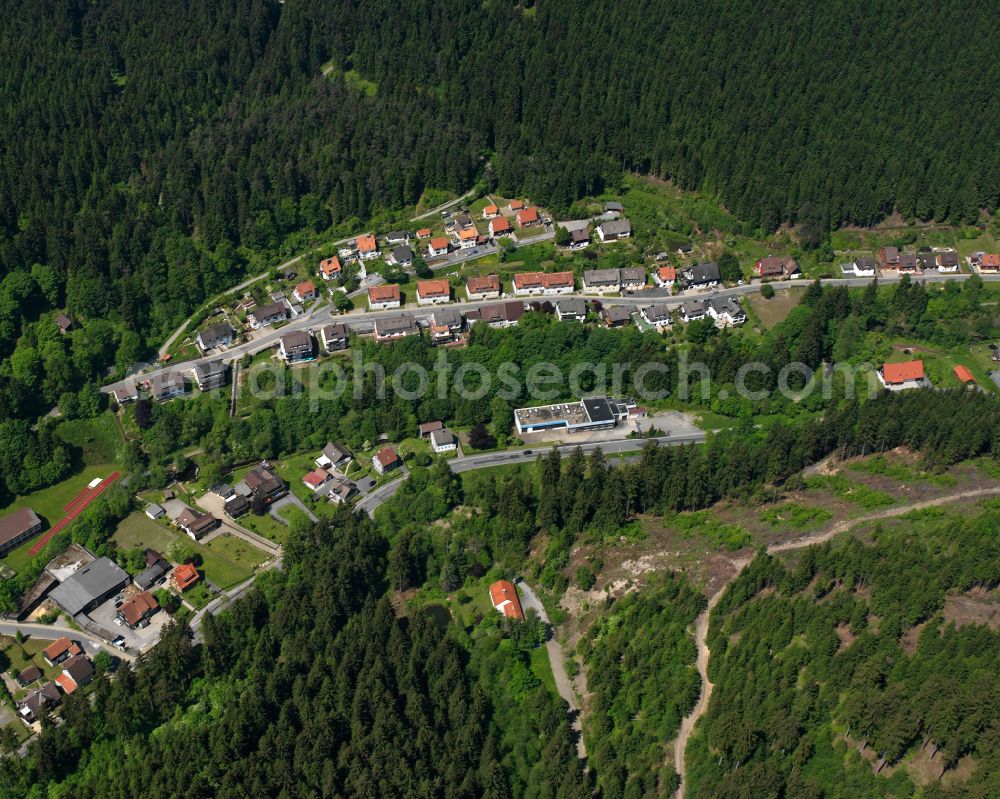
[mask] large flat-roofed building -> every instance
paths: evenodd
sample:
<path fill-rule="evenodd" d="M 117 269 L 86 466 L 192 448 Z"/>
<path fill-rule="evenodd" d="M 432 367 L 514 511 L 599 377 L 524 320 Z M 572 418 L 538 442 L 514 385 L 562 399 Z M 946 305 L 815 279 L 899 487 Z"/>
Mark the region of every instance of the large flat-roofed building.
<path fill-rule="evenodd" d="M 31 508 L 21 508 L 0 518 L 0 555 L 4 555 L 42 531 L 42 521 Z"/>
<path fill-rule="evenodd" d="M 606 397 L 588 397 L 577 402 L 563 403 L 539 407 L 516 409 L 515 414 L 515 425 L 518 433 L 528 433 L 556 429 L 564 429 L 570 432 L 578 432 L 614 428 L 619 422 L 628 418 L 629 410 L 635 406 L 633 402 Z"/>
<path fill-rule="evenodd" d="M 97 559 L 75 572 L 49 594 L 50 599 L 72 616 L 88 611 L 100 604 L 128 585 L 130 581 L 128 574 L 106 556 Z"/>

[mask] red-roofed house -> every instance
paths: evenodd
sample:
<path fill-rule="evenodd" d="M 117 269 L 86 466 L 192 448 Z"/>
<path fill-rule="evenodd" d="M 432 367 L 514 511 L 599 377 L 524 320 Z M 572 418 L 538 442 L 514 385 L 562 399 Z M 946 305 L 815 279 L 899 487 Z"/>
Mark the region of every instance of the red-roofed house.
<path fill-rule="evenodd" d="M 62 637 L 55 641 L 43 650 L 43 654 L 44 658 L 49 665 L 53 666 L 61 662 L 72 655 L 70 651 L 73 645 L 72 641 L 67 637 Z"/>
<path fill-rule="evenodd" d="M 198 582 L 200 577 L 196 568 L 188 562 L 175 567 L 173 574 L 174 579 L 179 590 L 183 592 Z"/>
<path fill-rule="evenodd" d="M 417 239 L 421 239 L 430 237 L 431 233 L 431 228 L 421 228 L 416 231 L 416 235 Z"/>
<path fill-rule="evenodd" d="M 982 273 L 996 273 L 1000 272 L 1000 254 L 992 253 L 985 253 L 980 257 L 979 264 L 979 271 Z"/>
<path fill-rule="evenodd" d="M 514 296 L 549 295 L 567 294 L 572 293 L 575 285 L 573 272 L 544 273 L 540 272 L 530 272 L 514 274 Z"/>
<path fill-rule="evenodd" d="M 499 580 L 490 585 L 491 602 L 496 610 L 506 617 L 523 621 L 524 616 L 515 585 L 508 580 Z"/>
<path fill-rule="evenodd" d="M 507 217 L 499 216 L 492 219 L 489 223 L 489 232 L 494 238 L 501 235 L 511 235 L 512 228 Z"/>
<path fill-rule="evenodd" d="M 489 276 L 471 277 L 467 278 L 466 283 L 466 287 L 468 298 L 474 300 L 499 299 L 501 291 L 500 280 L 498 275 L 487 275 Z"/>
<path fill-rule="evenodd" d="M 474 227 L 458 230 L 458 239 L 460 249 L 470 249 L 476 246 L 478 242 L 479 236 L 478 230 Z"/>
<path fill-rule="evenodd" d="M 318 295 L 315 284 L 310 280 L 306 280 L 298 284 L 293 291 L 293 296 L 298 302 L 303 302 L 315 299 Z"/>
<path fill-rule="evenodd" d="M 877 372 L 878 379 L 886 388 L 892 391 L 899 391 L 909 389 L 926 387 L 930 384 L 925 375 L 923 360 L 915 360 L 898 363 L 886 363 Z"/>
<path fill-rule="evenodd" d="M 494 204 L 489 204 L 483 208 L 482 214 L 484 219 L 492 219 L 500 215 L 500 211 L 498 207 Z"/>
<path fill-rule="evenodd" d="M 517 219 L 519 226 L 523 228 L 533 226 L 539 224 L 540 220 L 537 208 L 531 207 L 522 210 L 517 213 Z"/>
<path fill-rule="evenodd" d="M 428 257 L 439 257 L 447 254 L 451 243 L 447 237 L 435 237 L 430 240 L 428 248 Z"/>
<path fill-rule="evenodd" d="M 399 286 L 394 284 L 384 284 L 369 288 L 368 293 L 369 305 L 371 310 L 381 310 L 395 308 L 399 308 L 401 303 L 401 296 Z"/>
<path fill-rule="evenodd" d="M 356 245 L 359 257 L 364 260 L 368 260 L 377 257 L 379 253 L 376 238 L 373 233 L 368 233 L 357 237 L 356 241 Z"/>
<path fill-rule="evenodd" d="M 443 279 L 418 280 L 416 292 L 418 305 L 426 305 L 446 303 L 450 301 L 450 285 L 448 281 Z"/>
<path fill-rule="evenodd" d="M 331 474 L 322 468 L 318 468 L 305 475 L 302 482 L 314 492 L 333 479 Z"/>
<path fill-rule="evenodd" d="M 401 460 L 393 447 L 385 447 L 377 452 L 373 459 L 373 466 L 379 474 L 383 474 L 396 468 L 401 465 Z"/>
<path fill-rule="evenodd" d="M 676 268 L 672 266 L 663 266 L 656 269 L 653 274 L 653 281 L 658 287 L 665 288 L 669 288 L 673 286 L 676 281 Z"/>
<path fill-rule="evenodd" d="M 339 278 L 342 272 L 342 265 L 337 255 L 320 261 L 319 270 L 321 278 L 328 281 Z"/>
<path fill-rule="evenodd" d="M 508 205 L 508 211 L 513 212 L 522 210 L 524 207 L 524 203 L 519 200 L 511 200 Z"/>
<path fill-rule="evenodd" d="M 975 377 L 966 366 L 959 364 L 954 367 L 954 372 L 956 376 L 962 383 L 967 385 L 975 383 Z"/>

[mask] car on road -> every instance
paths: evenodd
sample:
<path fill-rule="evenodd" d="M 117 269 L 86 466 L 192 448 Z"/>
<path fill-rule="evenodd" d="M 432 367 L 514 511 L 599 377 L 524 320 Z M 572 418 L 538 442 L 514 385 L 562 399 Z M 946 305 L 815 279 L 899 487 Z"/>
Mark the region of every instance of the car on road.
<path fill-rule="evenodd" d="M 523 455 L 529 455 L 533 454 L 533 450 L 529 449 L 523 451 Z"/>
<path fill-rule="evenodd" d="M 114 619 L 114 623 L 119 626 L 123 625 L 123 619 L 119 616 Z"/>
<path fill-rule="evenodd" d="M 478 255 L 479 253 L 479 252 L 478 248 L 474 249 L 473 249 L 471 254 L 474 255 Z"/>
<path fill-rule="evenodd" d="M 112 641 L 112 645 L 117 648 L 123 651 L 127 649 L 124 636 L 119 635 Z"/>

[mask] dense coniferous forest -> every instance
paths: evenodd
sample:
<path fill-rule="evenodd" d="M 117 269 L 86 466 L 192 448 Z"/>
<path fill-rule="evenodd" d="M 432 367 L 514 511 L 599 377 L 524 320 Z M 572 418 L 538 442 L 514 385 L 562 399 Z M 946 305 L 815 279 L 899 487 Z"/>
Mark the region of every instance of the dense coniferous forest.
<path fill-rule="evenodd" d="M 847 798 L 915 795 L 914 772 L 896 766 L 905 754 L 930 760 L 922 795 L 932 799 L 995 796 L 1000 788 L 1000 740 L 996 720 L 1000 707 L 1000 634 L 983 624 L 946 622 L 942 614 L 947 597 L 974 591 L 983 599 L 1000 583 L 1000 554 L 995 540 L 1000 508 L 993 499 L 985 510 L 949 512 L 943 509 L 926 510 L 874 531 L 871 546 L 854 539 L 804 550 L 798 561 L 787 565 L 766 556 L 759 557 L 726 592 L 713 614 L 708 643 L 712 652 L 709 675 L 716 685 L 701 735 L 689 748 L 690 795 L 719 797 L 768 796 Z M 962 779 L 937 779 L 966 758 Z"/>

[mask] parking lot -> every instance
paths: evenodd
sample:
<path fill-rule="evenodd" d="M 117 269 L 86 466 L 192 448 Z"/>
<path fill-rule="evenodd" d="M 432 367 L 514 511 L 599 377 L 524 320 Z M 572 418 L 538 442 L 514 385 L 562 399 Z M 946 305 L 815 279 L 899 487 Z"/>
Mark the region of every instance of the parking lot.
<path fill-rule="evenodd" d="M 141 629 L 132 630 L 125 624 L 118 625 L 116 621 L 118 611 L 115 605 L 115 599 L 112 598 L 87 614 L 95 623 L 117 635 L 124 636 L 127 646 L 131 652 L 139 652 L 144 651 L 158 642 L 162 628 L 169 622 L 170 616 L 162 609 L 149 619 L 149 626 Z M 131 594 L 126 591 L 122 596 L 127 600 Z"/>

